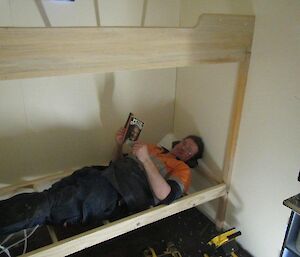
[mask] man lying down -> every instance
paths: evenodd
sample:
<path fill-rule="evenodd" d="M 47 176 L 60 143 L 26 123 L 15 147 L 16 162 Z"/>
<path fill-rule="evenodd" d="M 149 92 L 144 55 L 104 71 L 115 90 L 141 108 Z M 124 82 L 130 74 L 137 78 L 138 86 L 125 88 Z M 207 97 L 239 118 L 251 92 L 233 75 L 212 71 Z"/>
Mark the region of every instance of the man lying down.
<path fill-rule="evenodd" d="M 193 165 L 202 157 L 204 146 L 201 138 L 193 135 L 188 136 L 174 146 L 170 152 L 163 148 L 154 145 L 137 142 L 133 145 L 131 154 L 124 156 L 122 152 L 125 129 L 120 129 L 115 136 L 116 145 L 113 160 L 108 167 L 99 166 L 85 167 L 64 178 L 52 185 L 52 187 L 42 192 L 26 193 L 19 194 L 0 202 L 0 234 L 5 235 L 38 225 L 47 224 L 63 224 L 88 223 L 98 220 L 110 219 L 125 211 L 128 215 L 145 209 L 152 205 L 163 204 L 169 204 L 187 191 L 191 180 L 191 174 L 188 164 Z"/>

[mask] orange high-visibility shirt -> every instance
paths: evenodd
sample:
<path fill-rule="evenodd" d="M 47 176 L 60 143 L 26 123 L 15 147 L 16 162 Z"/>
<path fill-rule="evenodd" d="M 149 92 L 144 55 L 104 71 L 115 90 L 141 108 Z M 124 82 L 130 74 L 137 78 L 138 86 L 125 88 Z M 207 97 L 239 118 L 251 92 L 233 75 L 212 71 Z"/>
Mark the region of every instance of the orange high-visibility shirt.
<path fill-rule="evenodd" d="M 172 179 L 178 182 L 182 188 L 184 192 L 187 192 L 190 186 L 191 182 L 191 172 L 189 166 L 181 160 L 177 160 L 175 156 L 170 153 L 166 153 L 163 148 L 160 147 L 155 145 L 147 145 L 150 156 L 156 157 L 158 159 L 163 163 L 167 171 L 167 175 L 163 175 L 165 179 Z"/>

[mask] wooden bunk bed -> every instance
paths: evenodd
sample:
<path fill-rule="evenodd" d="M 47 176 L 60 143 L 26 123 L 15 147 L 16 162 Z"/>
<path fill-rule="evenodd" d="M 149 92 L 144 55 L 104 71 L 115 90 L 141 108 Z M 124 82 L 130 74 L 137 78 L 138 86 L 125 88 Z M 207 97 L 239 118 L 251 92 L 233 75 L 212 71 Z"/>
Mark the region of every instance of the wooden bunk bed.
<path fill-rule="evenodd" d="M 191 66 L 202 63 L 218 63 L 235 62 L 239 63 L 239 67 L 224 160 L 223 171 L 223 183 L 218 180 L 214 174 L 208 175 L 217 185 L 183 197 L 168 206 L 158 206 L 91 230 L 76 236 L 62 240 L 28 253 L 22 256 L 65 256 L 102 242 L 187 209 L 191 208 L 211 200 L 219 198 L 220 202 L 216 223 L 219 228 L 223 226 L 231 177 L 232 165 L 234 157 L 238 134 L 250 58 L 254 26 L 254 16 L 206 14 L 200 17 L 197 25 L 193 28 L 143 28 L 103 27 L 61 28 L 0 28 L 0 79 L 3 80 L 84 73 L 112 72 L 117 71 Z M 71 173 L 68 171 L 32 181 L 27 182 L 1 189 L 0 195 L 10 193 L 22 188 L 36 188 L 39 183 L 54 180 Z"/>

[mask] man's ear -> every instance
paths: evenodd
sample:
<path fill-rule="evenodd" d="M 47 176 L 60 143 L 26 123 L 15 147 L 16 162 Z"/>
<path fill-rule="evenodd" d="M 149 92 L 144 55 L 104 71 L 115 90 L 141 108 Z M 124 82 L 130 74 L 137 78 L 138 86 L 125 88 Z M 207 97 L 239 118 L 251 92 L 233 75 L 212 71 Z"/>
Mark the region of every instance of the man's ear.
<path fill-rule="evenodd" d="M 178 141 L 173 141 L 172 144 L 172 149 L 174 147 L 179 143 L 180 143 L 179 139 Z"/>

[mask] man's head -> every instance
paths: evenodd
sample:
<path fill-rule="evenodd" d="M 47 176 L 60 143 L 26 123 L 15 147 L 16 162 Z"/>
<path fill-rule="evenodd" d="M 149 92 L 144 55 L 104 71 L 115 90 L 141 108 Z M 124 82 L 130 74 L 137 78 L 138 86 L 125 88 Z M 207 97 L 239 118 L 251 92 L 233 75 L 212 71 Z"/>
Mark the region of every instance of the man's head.
<path fill-rule="evenodd" d="M 197 159 L 201 158 L 203 154 L 204 148 L 204 144 L 201 138 L 197 136 L 193 135 L 190 135 L 185 138 L 179 142 L 176 142 L 173 146 L 171 153 L 177 157 L 179 159 L 185 162 L 190 166 L 193 167 L 197 165 Z"/>

